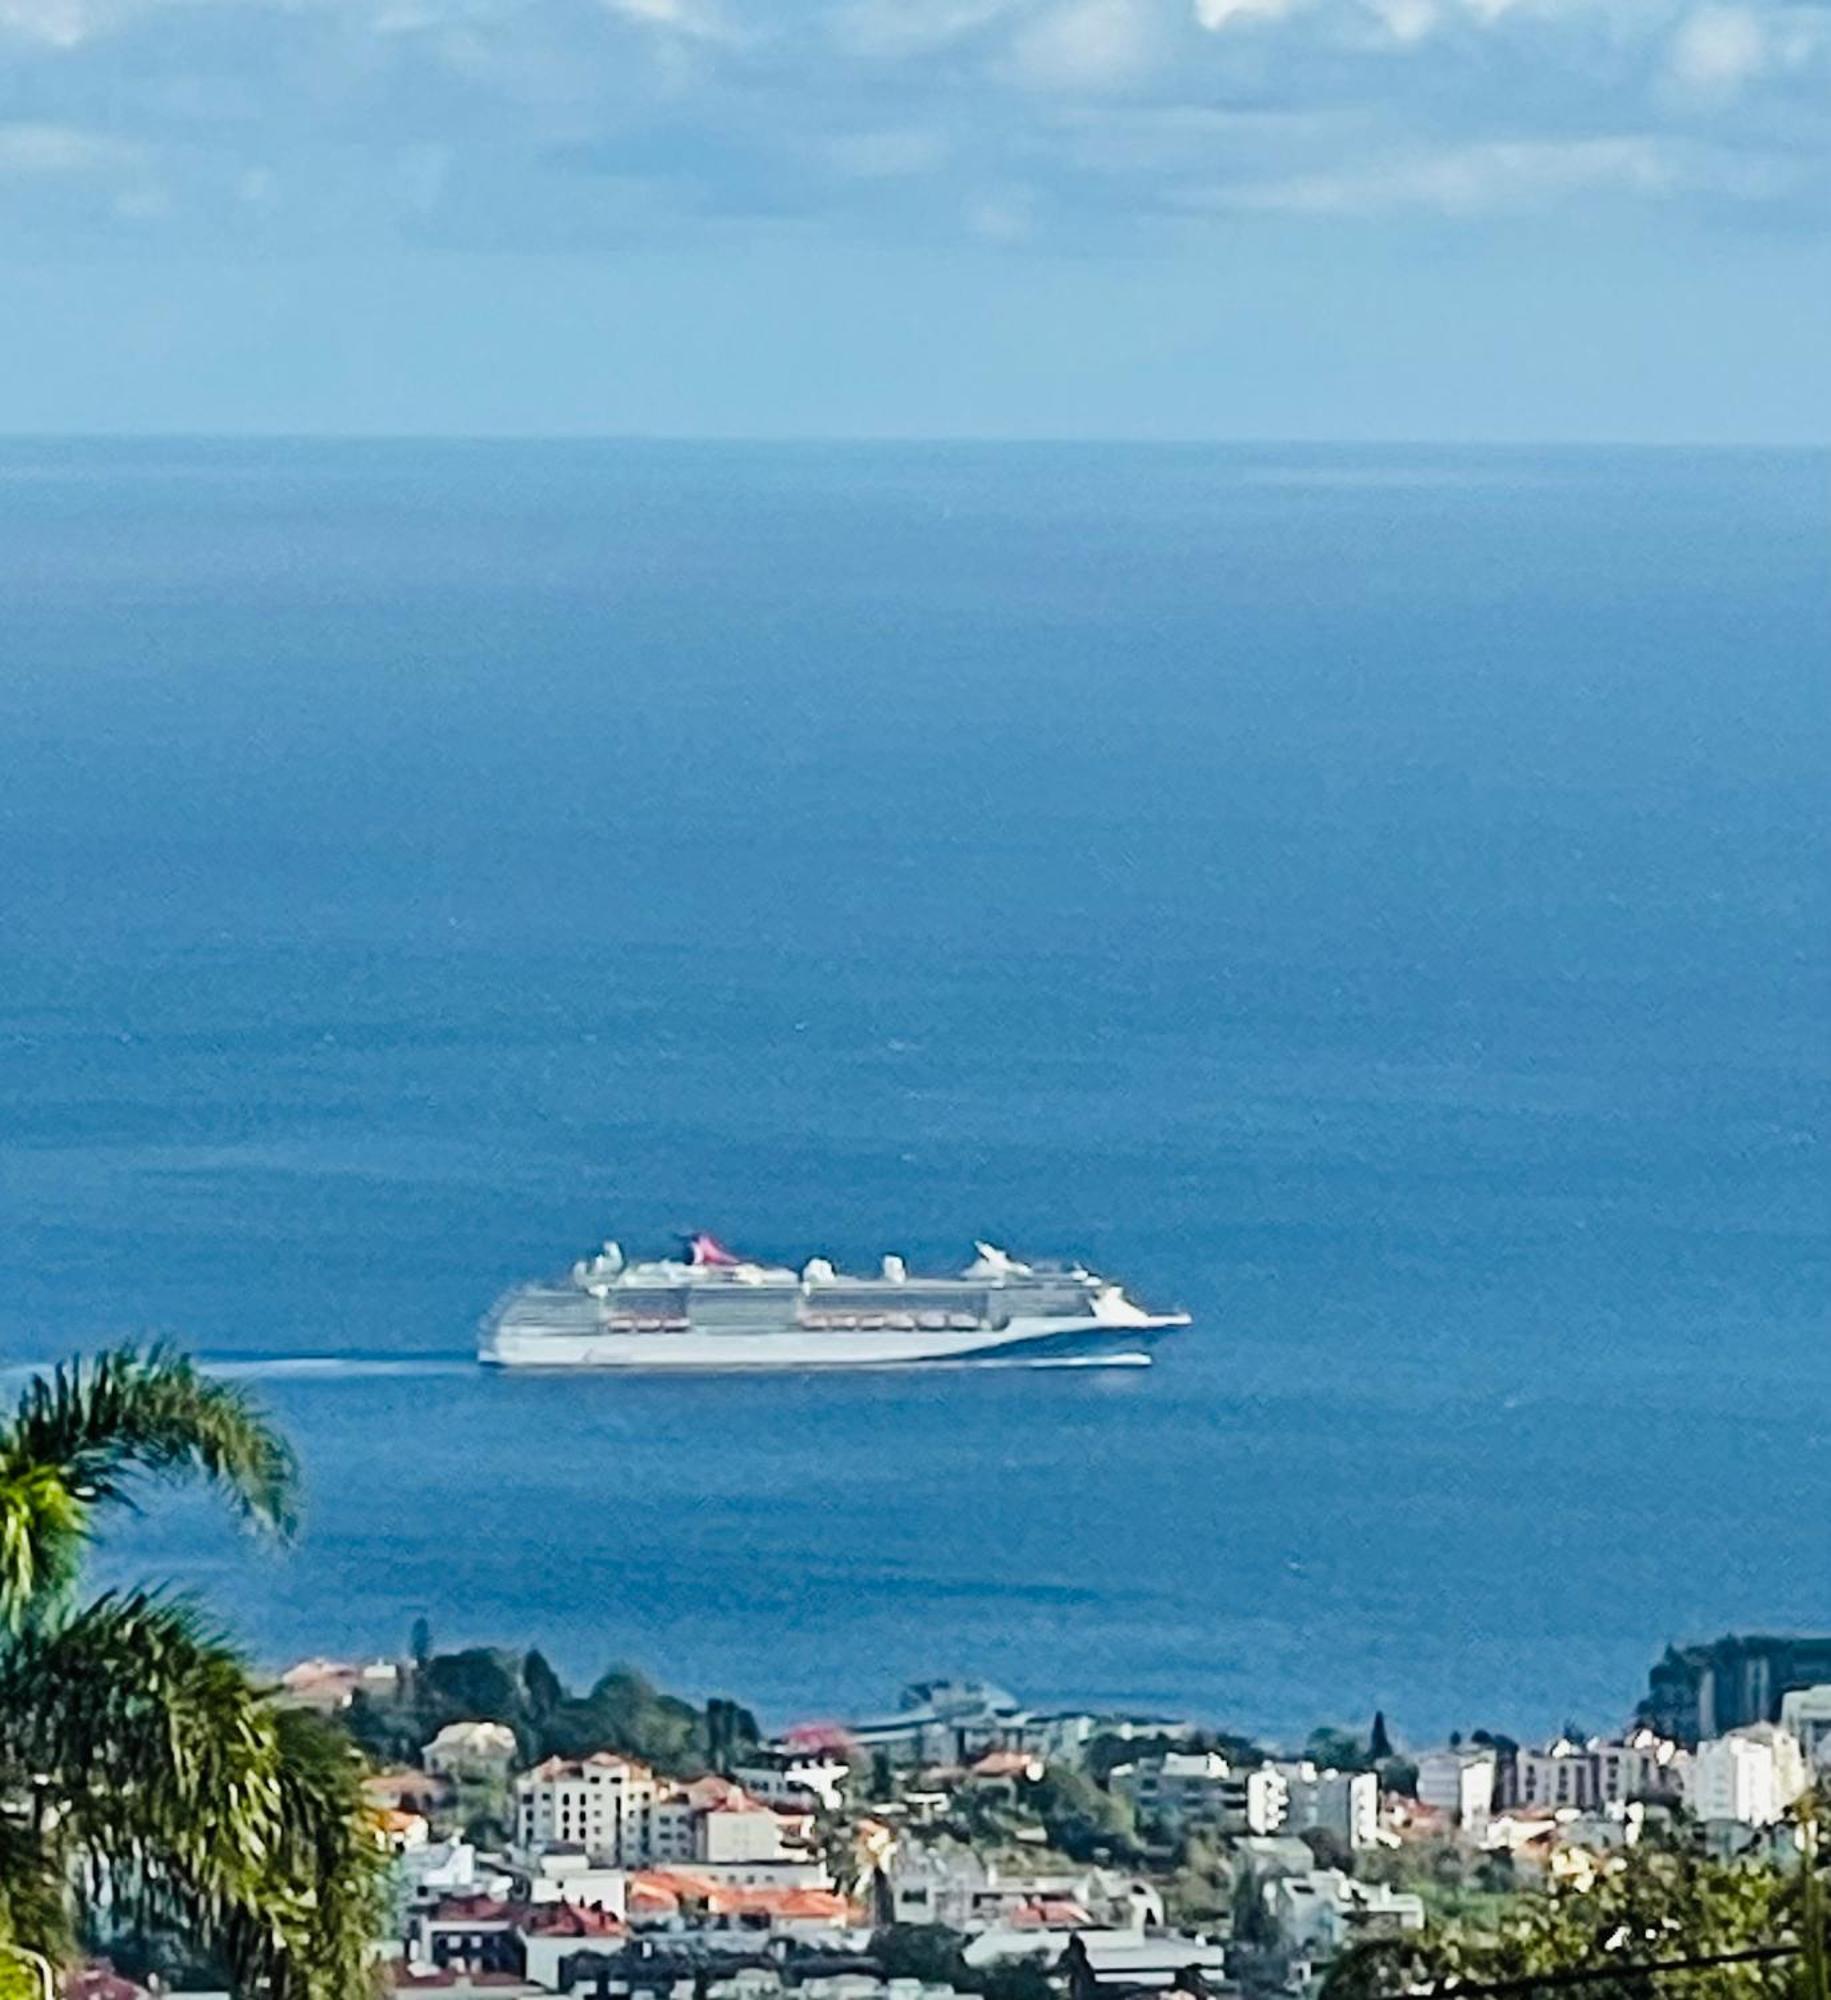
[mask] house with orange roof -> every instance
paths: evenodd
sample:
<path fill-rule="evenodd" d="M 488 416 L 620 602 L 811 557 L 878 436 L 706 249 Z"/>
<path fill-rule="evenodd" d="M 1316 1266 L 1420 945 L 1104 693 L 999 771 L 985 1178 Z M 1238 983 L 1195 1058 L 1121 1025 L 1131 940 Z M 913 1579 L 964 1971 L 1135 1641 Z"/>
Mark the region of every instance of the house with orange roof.
<path fill-rule="evenodd" d="M 364 1778 L 362 1788 L 365 1799 L 377 1809 L 414 1812 L 433 1822 L 455 1804 L 458 1790 L 451 1779 L 416 1769 L 398 1769 L 374 1773 Z"/>
<path fill-rule="evenodd" d="M 377 1828 L 391 1853 L 397 1856 L 427 1846 L 431 1829 L 425 1816 L 417 1812 L 391 1807 L 382 1807 L 375 1810 L 374 1817 Z"/>
<path fill-rule="evenodd" d="M 394 1700 L 400 1691 L 400 1668 L 392 1661 L 378 1660 L 360 1664 L 315 1657 L 297 1662 L 279 1674 L 278 1691 L 281 1699 L 289 1704 L 311 1708 L 323 1713 L 335 1713 L 347 1708 L 358 1691 L 377 1700 Z"/>

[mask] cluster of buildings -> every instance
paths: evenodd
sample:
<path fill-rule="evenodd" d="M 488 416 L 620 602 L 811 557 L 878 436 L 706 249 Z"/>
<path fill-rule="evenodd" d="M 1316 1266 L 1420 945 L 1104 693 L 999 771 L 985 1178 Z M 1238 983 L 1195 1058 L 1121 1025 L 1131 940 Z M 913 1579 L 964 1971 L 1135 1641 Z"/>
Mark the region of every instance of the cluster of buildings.
<path fill-rule="evenodd" d="M 1787 1822 L 1792 1806 L 1831 1765 L 1831 1684 L 1787 1692 L 1780 1704 L 1780 1720 L 1746 1722 L 1687 1746 L 1644 1723 L 1616 1739 L 1561 1737 L 1539 1749 L 1477 1741 L 1431 1750 L 1418 1758 L 1416 1795 L 1420 1810 L 1482 1846 L 1521 1855 L 1575 1848 L 1604 1851 L 1637 1841 L 1649 1813 L 1682 1811 L 1707 1844 L 1723 1854 L 1747 1851 Z"/>
<path fill-rule="evenodd" d="M 1380 1795 L 1379 1780 L 1373 1772 L 1325 1769 L 1308 1760 L 1265 1760 L 1237 1765 L 1218 1750 L 1170 1751 L 1116 1767 L 1108 1779 L 1112 1790 L 1132 1807 L 1136 1817 L 1176 1835 L 1197 1824 L 1229 1836 L 1324 1831 L 1350 1849 L 1377 1845 Z"/>
<path fill-rule="evenodd" d="M 808 1728 L 688 1781 L 611 1751 L 526 1762 L 513 1729 L 482 1717 L 448 1724 L 425 1742 L 414 1765 L 373 1777 L 370 1798 L 394 1855 L 395 1903 L 381 1955 L 396 1990 L 610 2000 L 963 2000 L 1002 1968 L 1033 1968 L 1063 2000 L 1146 2000 L 1155 1995 L 1309 1994 L 1331 1960 L 1356 1939 L 1422 1928 L 1432 1870 L 1447 1848 L 1509 1880 L 1586 1880 L 1662 1816 L 1683 1819 L 1726 1854 L 1784 1844 L 1790 1807 L 1831 1763 L 1831 1642 L 1822 1679 L 1796 1680 L 1814 1642 L 1733 1642 L 1667 1656 L 1634 1728 L 1523 1747 L 1499 1737 L 1452 1741 L 1373 1771 L 1296 1757 L 1231 1755 L 1175 1720 L 1031 1708 L 986 1682 L 931 1682 L 909 1689 L 896 1712 L 842 1728 Z M 1108 1792 L 1136 1837 L 1059 1853 L 1032 1803 L 1066 1767 Z M 407 1669 L 314 1660 L 281 1678 L 285 1697 L 327 1711 L 396 1698 Z M 885 1938 L 951 1938 L 950 1952 L 910 1977 Z M 1189 1900 L 1184 1875 L 1194 1853 L 1221 1883 L 1204 1905 Z M 84 2000 L 134 2000 L 118 1980 Z"/>

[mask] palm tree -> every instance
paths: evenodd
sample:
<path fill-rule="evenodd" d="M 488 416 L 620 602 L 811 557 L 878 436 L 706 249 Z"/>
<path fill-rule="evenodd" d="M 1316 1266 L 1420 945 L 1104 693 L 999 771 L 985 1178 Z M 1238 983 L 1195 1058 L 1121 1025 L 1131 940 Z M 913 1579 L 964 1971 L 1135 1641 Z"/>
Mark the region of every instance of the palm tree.
<path fill-rule="evenodd" d="M 191 1602 L 153 1590 L 112 1591 L 83 1601 L 76 1588 L 98 1509 L 133 1506 L 148 1480 L 202 1479 L 258 1530 L 285 1537 L 294 1527 L 298 1469 L 287 1445 L 240 1388 L 208 1378 L 170 1349 L 124 1347 L 33 1379 L 0 1429 L 0 1943 L 60 1961 L 90 1918 L 176 1935 L 229 1968 L 238 1993 L 270 2000 L 350 2000 L 370 1987 L 366 1960 L 384 1864 L 351 1746 L 318 1718 L 277 1705 L 251 1681 L 245 1661 Z"/>

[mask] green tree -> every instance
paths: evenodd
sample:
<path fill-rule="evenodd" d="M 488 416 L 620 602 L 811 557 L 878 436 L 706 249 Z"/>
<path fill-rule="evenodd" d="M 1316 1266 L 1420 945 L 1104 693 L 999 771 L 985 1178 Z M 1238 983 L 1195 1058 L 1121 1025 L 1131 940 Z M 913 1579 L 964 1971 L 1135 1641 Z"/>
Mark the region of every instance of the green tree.
<path fill-rule="evenodd" d="M 1319 1766 L 1347 1771 L 1357 1771 L 1367 1767 L 1370 1760 L 1369 1750 L 1353 1732 L 1333 1727 L 1321 1727 L 1312 1732 L 1305 1746 L 1304 1755 Z"/>
<path fill-rule="evenodd" d="M 1021 1790 L 1021 1801 L 1041 1822 L 1050 1845 L 1077 1860 L 1129 1856 L 1136 1851 L 1136 1824 L 1129 1806 L 1082 1771 L 1066 1765 L 1048 1765 L 1041 1778 Z"/>
<path fill-rule="evenodd" d="M 1665 1983 L 1685 2000 L 1802 2000 L 1799 1871 L 1710 1860 L 1692 1853 L 1635 1851 L 1586 1887 L 1563 1886 L 1507 1898 L 1481 1918 L 1432 1922 L 1421 1934 L 1362 1942 L 1337 1959 L 1324 1985 L 1325 2000 L 1383 2000 L 1427 1990 L 1584 1974 L 1584 2000 L 1646 2000 Z M 1694 1968 L 1663 1976 L 1646 1970 L 1686 1962 Z"/>
<path fill-rule="evenodd" d="M 1319 1825 L 1305 1829 L 1299 1837 L 1309 1849 L 1316 1866 L 1321 1869 L 1331 1869 L 1350 1874 L 1354 1872 L 1356 1856 L 1351 1844 L 1333 1827 Z"/>
<path fill-rule="evenodd" d="M 986 2000 L 1058 2000 L 1056 1989 L 1041 1961 L 1034 1957 L 996 1963 L 977 1976 L 978 1990 Z"/>
<path fill-rule="evenodd" d="M 143 1589 L 79 1598 L 80 1569 L 98 1509 L 130 1505 L 147 1479 L 202 1478 L 258 1529 L 285 1534 L 293 1526 L 297 1468 L 285 1443 L 237 1388 L 208 1380 L 171 1350 L 122 1348 L 33 1379 L 0 1431 L 0 1941 L 55 1959 L 67 1958 L 81 1929 L 102 1917 L 122 1928 L 175 1936 L 227 1967 L 238 1991 L 273 2000 L 349 2000 L 367 1986 L 366 1956 L 385 1858 L 361 1799 L 360 1763 L 347 1738 L 306 1713 L 277 1706 L 252 1684 L 243 1660 L 192 1604 Z"/>
<path fill-rule="evenodd" d="M 522 1682 L 528 1714 L 538 1724 L 552 1714 L 567 1698 L 567 1692 L 558 1675 L 540 1651 L 531 1649 L 524 1658 L 522 1669 Z"/>
<path fill-rule="evenodd" d="M 430 1657 L 414 1675 L 414 1696 L 419 1721 L 428 1737 L 453 1721 L 488 1720 L 516 1727 L 525 1723 L 527 1707 L 519 1658 L 499 1648 L 476 1647 Z"/>
<path fill-rule="evenodd" d="M 1234 1908 L 1237 1892 L 1235 1873 L 1220 1838 L 1210 1830 L 1197 1827 L 1186 1831 L 1181 1841 L 1177 1867 L 1163 1887 L 1167 1912 L 1178 1925 L 1206 1925 L 1226 1918 Z"/>
<path fill-rule="evenodd" d="M 924 1984 L 962 1987 L 969 1983 L 962 1956 L 963 1938 L 948 1927 L 937 1924 L 894 1924 L 878 1931 L 872 1939 L 871 1954 L 886 1979 L 917 1979 Z"/>
<path fill-rule="evenodd" d="M 1377 1766 L 1394 1756 L 1394 1747 L 1391 1740 L 1383 1710 L 1374 1712 L 1368 1747 L 1368 1762 Z"/>

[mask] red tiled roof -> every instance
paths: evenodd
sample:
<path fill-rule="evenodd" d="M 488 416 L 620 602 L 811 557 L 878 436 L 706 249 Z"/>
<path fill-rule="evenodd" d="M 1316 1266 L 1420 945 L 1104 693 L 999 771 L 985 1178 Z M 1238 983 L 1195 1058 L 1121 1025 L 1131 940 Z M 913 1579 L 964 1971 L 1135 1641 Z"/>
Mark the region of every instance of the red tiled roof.
<path fill-rule="evenodd" d="M 683 1870 L 648 1870 L 630 1877 L 626 1906 L 635 1914 L 675 1911 L 684 1901 L 702 1904 L 713 1915 L 759 1915 L 790 1919 L 842 1921 L 852 1914 L 852 1906 L 844 1896 L 827 1890 L 728 1883 Z"/>
<path fill-rule="evenodd" d="M 1010 1914 L 1013 1925 L 1029 1928 L 1091 1928 L 1093 1919 L 1085 1907 L 1073 1900 L 1042 1898 L 1023 1904 Z"/>
<path fill-rule="evenodd" d="M 780 1913 L 788 1917 L 846 1919 L 853 1913 L 847 1898 L 837 1892 L 814 1889 L 789 1890 L 783 1897 Z"/>
<path fill-rule="evenodd" d="M 527 1904 L 484 1897 L 449 1897 L 440 1901 L 431 1913 L 431 1921 L 455 1923 L 491 1923 L 514 1922 L 523 1916 L 529 1908 Z"/>
<path fill-rule="evenodd" d="M 101 1963 L 80 1968 L 66 1979 L 63 1990 L 67 2000 L 146 2000 L 146 1990 L 117 1974 L 109 1964 Z"/>
<path fill-rule="evenodd" d="M 1032 1770 L 1037 1760 L 1024 1753 L 1015 1751 L 992 1751 L 983 1756 L 970 1767 L 970 1774 L 979 1777 L 1021 1776 Z"/>
<path fill-rule="evenodd" d="M 623 1934 L 628 1928 L 622 1920 L 603 1910 L 561 1902 L 556 1904 L 535 1906 L 521 1927 L 528 1934 L 549 1936 L 602 1937 Z"/>

